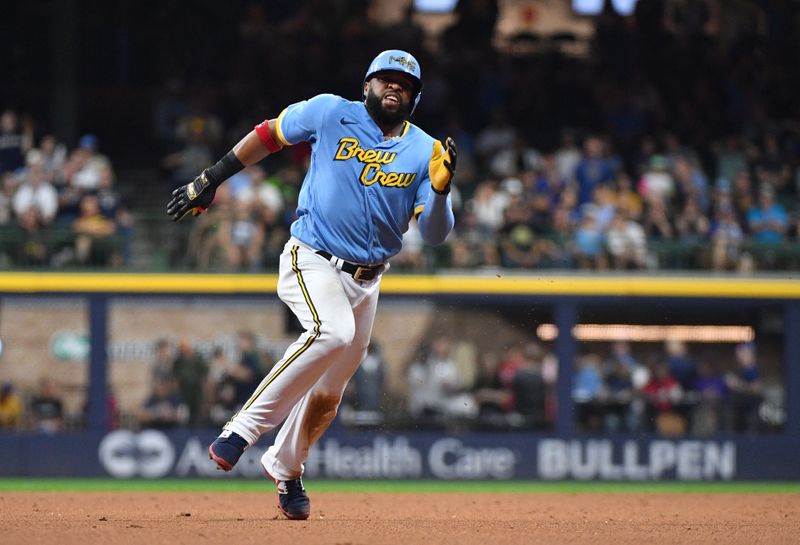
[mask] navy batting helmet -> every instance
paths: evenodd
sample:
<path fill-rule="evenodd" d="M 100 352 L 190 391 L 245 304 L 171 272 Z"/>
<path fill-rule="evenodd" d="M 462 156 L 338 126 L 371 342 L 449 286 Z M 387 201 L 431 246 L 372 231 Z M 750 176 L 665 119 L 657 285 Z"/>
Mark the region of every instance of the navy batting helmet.
<path fill-rule="evenodd" d="M 391 71 L 396 71 L 404 73 L 410 76 L 414 80 L 415 86 L 413 94 L 413 105 L 411 109 L 412 114 L 420 101 L 422 87 L 421 72 L 420 65 L 413 55 L 407 52 L 400 50 L 386 50 L 377 55 L 370 65 L 367 71 L 364 80 L 364 84 L 368 81 L 376 74 L 380 72 Z"/>

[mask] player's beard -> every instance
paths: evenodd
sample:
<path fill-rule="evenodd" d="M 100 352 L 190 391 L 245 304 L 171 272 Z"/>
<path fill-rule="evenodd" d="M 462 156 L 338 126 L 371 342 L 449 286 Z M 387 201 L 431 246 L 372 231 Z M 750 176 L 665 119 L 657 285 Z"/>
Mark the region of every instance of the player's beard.
<path fill-rule="evenodd" d="M 388 111 L 382 104 L 382 98 L 369 89 L 366 96 L 365 105 L 369 113 L 379 126 L 394 127 L 406 120 L 407 117 L 410 113 L 410 109 L 408 104 L 402 102 L 401 97 L 401 103 L 396 111 Z"/>

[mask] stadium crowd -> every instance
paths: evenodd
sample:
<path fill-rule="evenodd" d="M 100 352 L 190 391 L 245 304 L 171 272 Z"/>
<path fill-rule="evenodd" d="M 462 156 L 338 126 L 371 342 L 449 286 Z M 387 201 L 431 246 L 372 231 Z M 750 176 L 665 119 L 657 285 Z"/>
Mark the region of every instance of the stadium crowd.
<path fill-rule="evenodd" d="M 91 134 L 85 134 L 71 151 L 51 133 L 37 134 L 33 119 L 21 119 L 14 110 L 4 110 L 0 116 L 0 253 L 0 266 L 7 268 L 123 267 L 130 255 L 133 221 L 115 186 L 115 175 L 110 159 L 99 152 L 97 138 Z"/>
<path fill-rule="evenodd" d="M 156 186 L 132 190 L 130 207 L 120 197 L 115 170 L 93 134 L 85 134 L 73 147 L 41 128 L 47 124 L 0 105 L 0 267 L 129 267 L 134 237 L 154 232 L 152 248 L 166 248 L 170 269 L 240 271 L 274 270 L 291 222 L 310 149 L 296 145 L 239 174 L 222 186 L 209 213 L 172 227 L 160 208 L 148 215 L 148 208 L 164 202 L 170 190 L 192 178 L 263 118 L 276 116 L 284 106 L 325 91 L 357 99 L 365 67 L 378 50 L 399 47 L 413 51 L 422 65 L 424 92 L 413 121 L 439 138 L 452 135 L 459 145 L 459 171 L 453 195 L 457 218 L 454 232 L 442 248 L 424 248 L 413 224 L 392 266 L 399 270 L 464 269 L 708 270 L 740 272 L 794 270 L 800 265 L 800 125 L 797 20 L 758 3 L 742 4 L 723 20 L 716 1 L 675 2 L 642 0 L 630 19 L 607 12 L 594 20 L 595 32 L 584 55 L 567 52 L 575 36 L 544 37 L 525 32 L 504 42 L 496 40 L 497 2 L 461 0 L 453 24 L 436 36 L 427 35 L 410 10 L 402 21 L 385 26 L 371 18 L 368 2 L 335 2 L 321 10 L 319 2 L 247 3 L 234 22 L 220 18 L 202 42 L 175 39 L 148 63 L 162 84 L 153 103 L 152 137 L 158 146 Z M 652 361 L 642 362 L 624 342 L 580 354 L 572 396 L 579 406 L 578 425 L 584 431 L 649 430 L 668 432 L 752 431 L 768 391 L 760 378 L 753 346 L 741 345 L 725 369 L 692 357 L 681 344 L 668 344 Z M 478 426 L 552 426 L 557 364 L 544 346 L 533 341 L 493 353 L 459 357 L 457 339 L 437 338 L 422 348 L 407 370 L 408 394 L 402 413 L 421 423 L 464 422 Z M 159 342 L 150 395 L 133 419 L 140 426 L 222 425 L 247 398 L 270 358 L 256 351 L 253 334 L 241 333 L 239 355 L 232 361 L 219 351 L 206 358 L 182 343 Z M 379 347 L 374 347 L 348 392 L 343 411 L 355 423 L 375 424 L 388 416 L 381 402 L 386 370 Z M 0 424 L 14 428 L 37 428 L 32 401 L 9 385 L 0 391 Z M 42 427 L 63 427 L 63 414 L 50 385 L 41 384 Z M 208 13 L 180 13 L 178 19 L 193 30 Z M 156 229 L 133 229 L 138 221 L 153 221 Z"/>
<path fill-rule="evenodd" d="M 497 1 L 459 1 L 452 24 L 435 35 L 424 29 L 412 7 L 401 21 L 386 24 L 374 18 L 369 2 L 335 2 L 323 9 L 315 3 L 244 3 L 210 28 L 208 42 L 200 51 L 177 40 L 147 64 L 152 83 L 162 82 L 152 103 L 152 135 L 159 155 L 150 162 L 161 172 L 162 184 L 129 191 L 132 210 L 121 203 L 110 161 L 98 153 L 97 139 L 87 134 L 70 153 L 53 135 L 34 133 L 32 120 L 6 109 L 0 125 L 0 221 L 4 261 L 13 266 L 130 266 L 134 218 L 156 224 L 135 234 L 150 242 L 139 247 L 168 252 L 165 267 L 210 270 L 273 270 L 292 219 L 309 152 L 308 146 L 295 146 L 235 176 L 223 188 L 209 214 L 163 238 L 167 220 L 154 208 L 173 187 L 186 182 L 230 148 L 253 125 L 291 103 L 326 91 L 356 98 L 365 66 L 376 51 L 395 46 L 413 51 L 423 67 L 424 94 L 413 120 L 437 137 L 455 136 L 460 152 L 455 231 L 441 249 L 424 248 L 413 225 L 406 237 L 405 250 L 393 260 L 396 269 L 482 268 L 787 270 L 800 265 L 799 188 L 800 111 L 796 104 L 798 52 L 791 42 L 797 19 L 782 16 L 781 8 L 747 3 L 722 11 L 717 1 L 642 0 L 631 17 L 621 17 L 610 9 L 594 19 L 594 33 L 581 55 L 568 46 L 582 38 L 566 33 L 543 37 L 527 31 L 500 39 L 495 32 L 499 11 Z M 180 24 L 208 28 L 209 13 L 181 14 Z M 283 55 L 264 55 L 279 42 Z M 176 15 L 165 6 L 162 20 Z M 296 66 L 317 66 L 320 70 L 297 70 Z"/>

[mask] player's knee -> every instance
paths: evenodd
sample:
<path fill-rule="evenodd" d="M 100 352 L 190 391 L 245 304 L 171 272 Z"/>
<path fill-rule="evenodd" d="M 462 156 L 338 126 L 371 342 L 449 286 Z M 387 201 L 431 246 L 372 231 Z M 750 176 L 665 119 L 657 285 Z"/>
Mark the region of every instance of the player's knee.
<path fill-rule="evenodd" d="M 323 329 L 323 333 L 332 350 L 333 349 L 343 349 L 349 347 L 353 342 L 355 335 L 355 325 L 353 320 L 342 319 L 333 325 L 327 332 L 327 335 Z"/>

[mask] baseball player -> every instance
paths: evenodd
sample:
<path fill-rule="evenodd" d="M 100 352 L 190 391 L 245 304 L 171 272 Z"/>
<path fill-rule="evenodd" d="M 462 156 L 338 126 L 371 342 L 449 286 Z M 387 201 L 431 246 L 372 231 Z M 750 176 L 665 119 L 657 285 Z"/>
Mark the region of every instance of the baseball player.
<path fill-rule="evenodd" d="M 388 260 L 401 249 L 402 236 L 413 216 L 426 243 L 436 245 L 444 241 L 454 223 L 449 192 L 456 165 L 456 145 L 450 137 L 444 145 L 408 121 L 420 100 L 422 87 L 420 64 L 410 53 L 390 49 L 379 54 L 369 66 L 362 85 L 363 100 L 354 102 L 328 93 L 286 107 L 277 118 L 259 123 L 223 159 L 174 192 L 166 210 L 174 221 L 203 212 L 213 201 L 216 188 L 236 172 L 287 146 L 307 141 L 312 147 L 311 162 L 300 191 L 296 220 L 280 260 L 277 293 L 303 324 L 304 332 L 287 350 L 209 448 L 209 455 L 223 471 L 231 470 L 245 449 L 285 420 L 275 440 L 260 460 L 265 471 L 278 487 L 279 509 L 289 519 L 308 519 L 311 507 L 301 479 L 308 452 L 329 426 L 335 416 L 346 385 L 366 353 L 372 331 L 382 274 L 389 268 Z"/>

